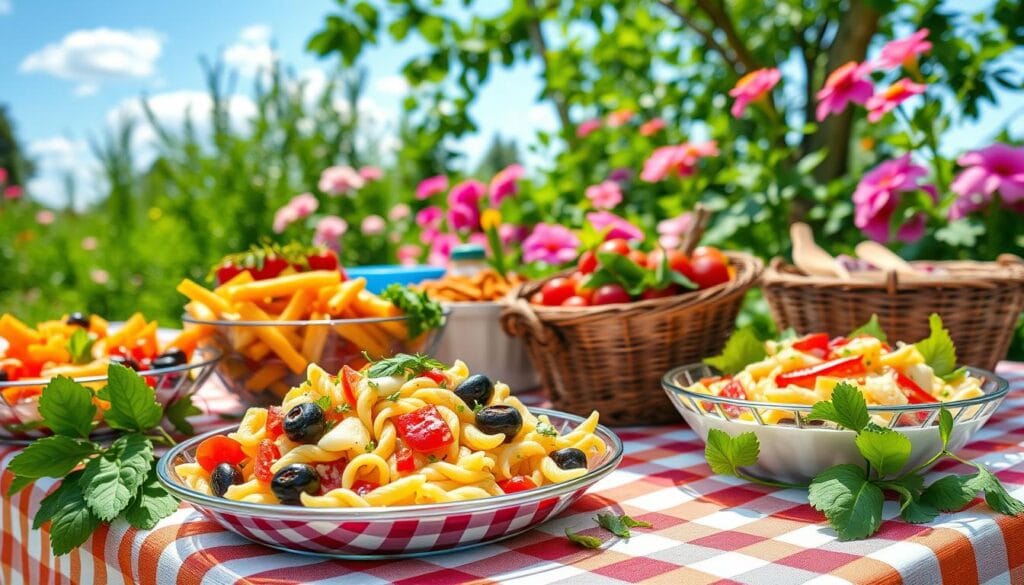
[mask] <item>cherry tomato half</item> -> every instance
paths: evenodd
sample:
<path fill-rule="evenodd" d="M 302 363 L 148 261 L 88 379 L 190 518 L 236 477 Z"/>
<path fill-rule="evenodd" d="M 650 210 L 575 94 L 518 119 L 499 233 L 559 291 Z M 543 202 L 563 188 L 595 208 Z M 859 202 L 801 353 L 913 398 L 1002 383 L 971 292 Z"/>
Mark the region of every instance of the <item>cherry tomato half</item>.
<path fill-rule="evenodd" d="M 260 481 L 269 482 L 272 480 L 274 474 L 271 470 L 271 466 L 281 457 L 280 451 L 275 443 L 269 439 L 263 439 L 257 447 L 257 453 L 253 469 L 253 476 Z"/>
<path fill-rule="evenodd" d="M 507 494 L 533 489 L 537 487 L 535 483 L 528 476 L 517 475 L 505 480 L 497 482 L 499 487 Z"/>
<path fill-rule="evenodd" d="M 204 440 L 198 447 L 196 451 L 196 460 L 202 468 L 208 472 L 212 472 L 214 468 L 221 463 L 229 463 L 236 466 L 244 460 L 246 456 L 238 442 L 225 436 L 217 435 Z"/>

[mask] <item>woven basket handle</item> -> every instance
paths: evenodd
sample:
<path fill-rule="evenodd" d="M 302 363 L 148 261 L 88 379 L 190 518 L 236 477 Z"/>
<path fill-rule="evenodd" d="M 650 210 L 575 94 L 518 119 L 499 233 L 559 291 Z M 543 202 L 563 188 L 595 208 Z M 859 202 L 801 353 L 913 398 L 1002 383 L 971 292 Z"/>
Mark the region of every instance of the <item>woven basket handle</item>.
<path fill-rule="evenodd" d="M 551 330 L 542 323 L 528 301 L 523 298 L 516 298 L 510 303 L 506 305 L 501 315 L 502 327 L 509 336 L 517 337 L 530 336 L 540 344 L 546 346 L 550 346 L 553 350 L 558 348 L 557 338 Z"/>

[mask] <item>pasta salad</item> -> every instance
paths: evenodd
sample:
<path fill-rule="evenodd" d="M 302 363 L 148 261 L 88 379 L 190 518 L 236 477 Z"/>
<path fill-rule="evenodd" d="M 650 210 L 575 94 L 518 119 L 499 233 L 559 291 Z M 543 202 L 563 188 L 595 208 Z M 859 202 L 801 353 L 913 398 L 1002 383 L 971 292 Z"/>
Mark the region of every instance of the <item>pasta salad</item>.
<path fill-rule="evenodd" d="M 176 473 L 188 487 L 206 494 L 244 502 L 325 507 L 360 507 L 439 503 L 501 495 L 578 478 L 588 472 L 588 462 L 606 452 L 607 445 L 594 433 L 599 420 L 596 411 L 576 428 L 562 433 L 544 415 L 534 416 L 511 392 L 507 385 L 470 372 L 461 360 L 449 367 L 426 356 L 403 354 L 368 364 L 361 372 L 345 366 L 336 378 L 316 365 L 309 365 L 306 382 L 288 392 L 280 407 L 249 408 L 236 431 L 204 440 L 197 448 L 195 462 L 176 465 Z"/>

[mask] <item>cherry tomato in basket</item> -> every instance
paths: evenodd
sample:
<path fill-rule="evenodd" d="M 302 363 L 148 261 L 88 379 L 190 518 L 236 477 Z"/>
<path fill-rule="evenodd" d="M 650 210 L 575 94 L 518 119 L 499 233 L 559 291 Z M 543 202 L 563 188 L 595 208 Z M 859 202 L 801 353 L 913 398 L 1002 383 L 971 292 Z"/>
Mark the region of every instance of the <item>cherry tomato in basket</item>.
<path fill-rule="evenodd" d="M 673 296 L 680 294 L 681 290 L 679 286 L 674 284 L 672 284 L 662 289 L 658 289 L 650 288 L 641 293 L 640 297 L 642 300 L 646 300 L 662 298 Z"/>
<path fill-rule="evenodd" d="M 807 388 L 814 389 L 817 378 L 821 376 L 829 376 L 841 378 L 858 376 L 867 372 L 861 355 L 849 356 L 781 374 L 776 377 L 775 382 L 780 388 L 791 384 Z"/>
<path fill-rule="evenodd" d="M 602 243 L 598 246 L 598 252 L 608 252 L 617 254 L 623 256 L 628 256 L 631 250 L 627 240 L 620 238 L 617 238 L 609 240 Z"/>
<path fill-rule="evenodd" d="M 257 447 L 257 452 L 253 469 L 253 475 L 257 480 L 269 483 L 273 479 L 274 473 L 271 469 L 272 465 L 281 457 L 280 451 L 274 442 L 264 438 Z"/>
<path fill-rule="evenodd" d="M 361 480 L 357 480 L 352 483 L 351 490 L 361 496 L 363 496 L 379 487 L 379 484 L 372 482 Z"/>
<path fill-rule="evenodd" d="M 396 470 L 402 473 L 411 472 L 415 470 L 415 462 L 412 450 L 408 447 L 403 446 L 396 451 Z"/>
<path fill-rule="evenodd" d="M 639 266 L 644 267 L 647 265 L 648 259 L 648 255 L 644 252 L 640 250 L 633 249 L 626 255 L 629 259 Z"/>
<path fill-rule="evenodd" d="M 537 487 L 530 477 L 518 475 L 505 480 L 497 482 L 498 486 L 507 494 L 533 489 Z"/>
<path fill-rule="evenodd" d="M 570 297 L 563 302 L 561 306 L 566 307 L 585 307 L 590 305 L 589 301 L 586 298 L 576 295 Z"/>
<path fill-rule="evenodd" d="M 346 400 L 350 406 L 354 408 L 357 402 L 356 395 L 354 390 L 362 376 L 359 372 L 346 365 L 344 365 L 338 377 L 341 379 L 343 392 Z"/>
<path fill-rule="evenodd" d="M 580 257 L 577 265 L 579 272 L 585 275 L 593 273 L 597 269 L 598 261 L 595 252 L 592 250 L 586 250 Z"/>
<path fill-rule="evenodd" d="M 728 258 L 717 248 L 709 246 L 698 246 L 691 255 L 691 260 L 694 260 L 700 257 L 709 257 L 717 260 L 721 263 L 725 265 L 729 264 Z"/>
<path fill-rule="evenodd" d="M 204 440 L 198 447 L 196 451 L 196 461 L 206 472 L 212 472 L 215 467 L 223 462 L 235 465 L 239 464 L 247 457 L 238 442 L 226 436 L 217 435 Z"/>
<path fill-rule="evenodd" d="M 829 351 L 829 338 L 827 333 L 811 333 L 793 342 L 792 347 L 793 349 L 813 355 L 819 358 L 825 358 Z"/>
<path fill-rule="evenodd" d="M 693 271 L 690 260 L 681 250 L 665 250 L 658 248 L 651 252 L 648 256 L 647 268 L 656 270 L 661 263 L 663 257 L 667 256 L 668 264 L 669 268 L 693 281 Z"/>
<path fill-rule="evenodd" d="M 556 306 L 560 305 L 567 299 L 575 294 L 576 284 L 572 280 L 562 277 L 556 277 L 546 282 L 541 289 L 544 304 L 550 306 Z"/>
<path fill-rule="evenodd" d="M 543 294 L 539 290 L 530 296 L 530 300 L 531 304 L 540 305 L 544 304 Z"/>
<path fill-rule="evenodd" d="M 283 434 L 283 424 L 284 414 L 281 407 L 277 406 L 269 406 L 265 425 L 266 437 L 271 440 L 275 440 Z"/>
<path fill-rule="evenodd" d="M 627 303 L 631 301 L 631 297 L 623 287 L 617 284 L 609 284 L 596 288 L 590 304 L 595 305 L 602 305 L 620 303 Z"/>
<path fill-rule="evenodd" d="M 342 487 L 342 477 L 349 461 L 343 458 L 336 461 L 328 463 L 320 463 L 313 466 L 319 476 L 320 480 L 320 496 L 334 489 Z"/>
<path fill-rule="evenodd" d="M 691 262 L 691 267 L 693 275 L 690 279 L 697 284 L 699 288 L 703 289 L 727 282 L 731 279 L 727 266 L 717 258 L 709 255 L 704 256 L 694 256 Z"/>
<path fill-rule="evenodd" d="M 422 453 L 427 453 L 441 449 L 451 444 L 455 440 L 450 428 L 435 406 L 429 405 L 407 414 L 399 415 L 393 418 L 397 433 L 409 448 Z"/>

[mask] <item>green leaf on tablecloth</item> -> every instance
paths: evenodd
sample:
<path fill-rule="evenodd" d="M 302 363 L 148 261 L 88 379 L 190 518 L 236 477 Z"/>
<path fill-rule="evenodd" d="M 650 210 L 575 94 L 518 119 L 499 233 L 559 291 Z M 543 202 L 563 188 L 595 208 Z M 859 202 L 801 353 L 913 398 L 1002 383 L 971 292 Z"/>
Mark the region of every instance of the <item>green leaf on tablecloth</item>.
<path fill-rule="evenodd" d="M 748 432 L 732 437 L 723 431 L 716 429 L 710 429 L 707 438 L 705 452 L 705 457 L 709 465 L 716 474 L 738 476 L 738 468 L 755 464 L 759 454 L 759 443 L 756 435 L 752 432 Z"/>
<path fill-rule="evenodd" d="M 953 417 L 951 413 L 943 407 L 939 412 L 938 423 L 943 450 L 947 449 L 953 427 Z"/>
<path fill-rule="evenodd" d="M 128 506 L 152 466 L 153 456 L 153 446 L 147 438 L 137 434 L 130 434 L 119 438 L 103 456 L 92 459 L 86 466 L 80 481 L 86 501 L 92 510 L 101 520 L 108 521 L 116 517 Z"/>
<path fill-rule="evenodd" d="M 601 547 L 602 541 L 595 537 L 571 532 L 567 527 L 565 533 L 570 542 L 589 549 L 595 549 Z"/>
<path fill-rule="evenodd" d="M 154 391 L 133 371 L 118 364 L 111 364 L 108 368 L 108 387 L 110 407 L 104 414 L 105 421 L 114 429 L 131 431 L 145 431 L 157 425 L 163 416 L 163 409 L 156 401 Z"/>
<path fill-rule="evenodd" d="M 162 519 L 173 513 L 179 506 L 178 500 L 168 492 L 159 482 L 156 475 L 155 469 L 151 469 L 136 496 L 125 511 L 125 519 L 134 527 L 147 530 L 152 528 Z"/>
<path fill-rule="evenodd" d="M 44 388 L 39 399 L 38 410 L 45 424 L 57 434 L 87 438 L 91 432 L 96 408 L 92 401 L 93 395 L 90 390 L 69 378 L 62 376 L 57 376 Z"/>
<path fill-rule="evenodd" d="M 919 500 L 911 500 L 904 505 L 901 500 L 901 518 L 908 523 L 917 524 L 922 524 L 930 522 L 938 516 L 939 512 L 936 508 Z"/>
<path fill-rule="evenodd" d="M 65 495 L 72 490 L 80 490 L 78 483 L 83 472 L 80 470 L 72 473 L 63 478 L 57 487 L 40 502 L 40 506 L 33 519 L 33 529 L 39 529 L 57 513 L 63 506 L 66 502 Z"/>
<path fill-rule="evenodd" d="M 914 473 L 893 480 L 881 481 L 876 481 L 875 484 L 884 490 L 896 491 L 900 495 L 901 517 L 906 521 L 912 523 L 924 523 L 929 522 L 935 518 L 939 512 L 934 506 L 921 501 L 920 496 L 923 485 L 923 478 L 920 474 Z"/>
<path fill-rule="evenodd" d="M 863 468 L 849 464 L 840 464 L 832 467 L 817 475 L 810 484 L 808 497 L 812 507 L 824 513 L 830 525 L 837 533 L 840 540 L 852 540 L 865 538 L 875 533 L 881 524 L 881 516 L 884 497 L 880 488 L 869 481 Z"/>
<path fill-rule="evenodd" d="M 195 433 L 193 427 L 187 420 L 187 417 L 202 414 L 202 410 L 195 406 L 191 396 L 186 396 L 179 399 L 168 406 L 165 411 L 165 416 L 177 431 L 189 436 Z"/>
<path fill-rule="evenodd" d="M 809 420 L 821 420 L 833 422 L 842 427 L 859 432 L 866 427 L 870 419 L 863 394 L 854 386 L 848 383 L 840 382 L 834 387 L 830 401 L 822 401 L 814 404 L 808 416 Z"/>
<path fill-rule="evenodd" d="M 875 469 L 879 476 L 883 476 L 896 473 L 906 464 L 911 452 L 911 442 L 906 436 L 893 430 L 872 424 L 868 424 L 862 432 L 857 435 L 855 443 L 860 453 Z"/>
<path fill-rule="evenodd" d="M 639 521 L 634 519 L 627 515 L 622 515 L 619 517 L 625 526 L 632 528 L 636 527 L 641 528 L 653 528 L 653 526 L 650 522 L 644 521 Z"/>
<path fill-rule="evenodd" d="M 851 332 L 847 337 L 851 339 L 861 334 L 865 334 L 878 339 L 883 342 L 887 342 L 887 336 L 879 322 L 877 314 L 872 314 L 872 315 L 868 322 Z"/>
<path fill-rule="evenodd" d="M 60 497 L 60 506 L 53 514 L 50 526 L 50 544 L 55 555 L 61 555 L 66 554 L 86 541 L 101 522 L 100 518 L 96 516 L 87 504 L 79 480 L 71 483 L 67 489 Z"/>
<path fill-rule="evenodd" d="M 972 479 L 968 480 L 968 487 L 985 493 L 985 502 L 994 510 L 1002 514 L 1014 516 L 1024 512 L 1024 503 L 1010 495 L 995 475 L 981 464 L 975 464 L 979 471 Z"/>
<path fill-rule="evenodd" d="M 930 336 L 916 343 L 915 346 L 924 357 L 925 361 L 933 370 L 936 376 L 948 375 L 956 370 L 957 356 L 955 346 L 948 331 L 944 328 L 942 318 L 938 314 L 932 313 L 929 318 Z"/>
<path fill-rule="evenodd" d="M 10 471 L 16 475 L 30 478 L 51 477 L 62 477 L 68 473 L 85 458 L 97 452 L 97 444 L 84 440 L 58 435 L 35 440 L 11 460 L 9 467 Z"/>
<path fill-rule="evenodd" d="M 722 354 L 709 358 L 705 358 L 702 362 L 713 367 L 726 374 L 735 374 L 743 370 L 747 365 L 764 359 L 767 355 L 763 343 L 757 336 L 752 327 L 745 327 L 735 331 L 727 341 Z"/>
<path fill-rule="evenodd" d="M 921 495 L 921 502 L 930 505 L 941 511 L 948 512 L 953 512 L 961 509 L 974 499 L 978 489 L 970 487 L 970 481 L 974 476 L 949 475 L 935 481 L 924 490 Z"/>
<path fill-rule="evenodd" d="M 623 520 L 623 517 L 607 513 L 597 515 L 594 520 L 600 527 L 622 538 L 629 538 L 631 535 L 629 528 Z"/>

